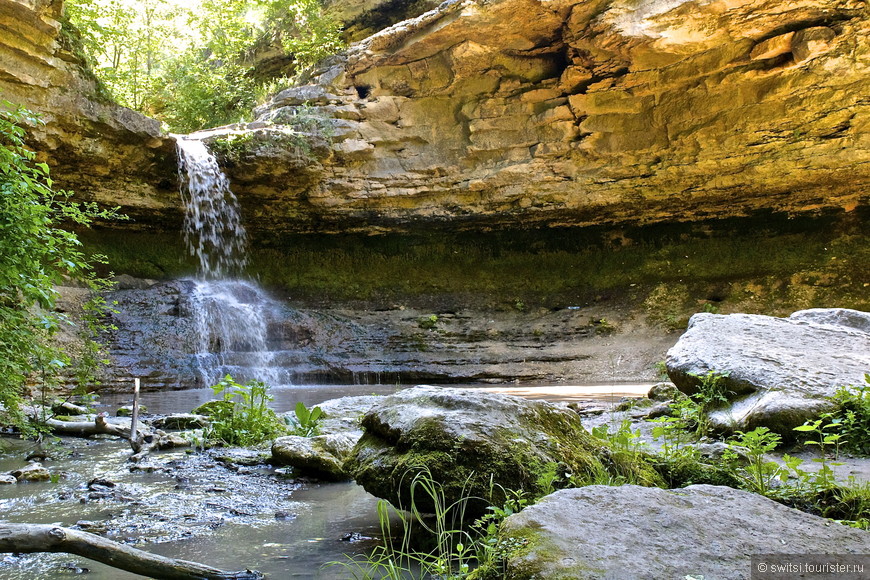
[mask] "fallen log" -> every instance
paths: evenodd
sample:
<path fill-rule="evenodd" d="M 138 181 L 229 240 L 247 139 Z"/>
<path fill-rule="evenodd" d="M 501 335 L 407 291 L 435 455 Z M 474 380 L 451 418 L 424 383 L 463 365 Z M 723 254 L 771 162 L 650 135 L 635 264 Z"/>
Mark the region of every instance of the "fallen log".
<path fill-rule="evenodd" d="M 97 561 L 119 569 L 149 577 L 170 580 L 251 580 L 260 579 L 264 577 L 259 571 L 248 570 L 231 572 L 217 569 L 198 563 L 164 557 L 115 542 L 94 534 L 51 525 L 33 524 L 12 524 L 0 523 L 0 552 L 18 553 L 63 552 L 77 555 Z"/>

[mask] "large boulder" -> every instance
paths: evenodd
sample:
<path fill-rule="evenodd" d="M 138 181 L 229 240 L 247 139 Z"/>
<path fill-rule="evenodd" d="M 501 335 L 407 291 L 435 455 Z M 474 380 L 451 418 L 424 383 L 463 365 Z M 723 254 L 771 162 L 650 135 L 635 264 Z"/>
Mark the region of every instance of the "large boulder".
<path fill-rule="evenodd" d="M 311 437 L 293 436 L 280 437 L 273 442 L 271 449 L 273 463 L 292 466 L 304 474 L 328 480 L 339 480 L 350 479 L 343 468 L 344 461 L 348 458 L 357 440 L 348 434 L 330 434 Z"/>
<path fill-rule="evenodd" d="M 305 474 L 328 480 L 341 480 L 351 478 L 343 469 L 344 462 L 349 458 L 354 447 L 363 434 L 359 419 L 381 398 L 377 396 L 359 396 L 355 397 L 344 397 L 327 401 L 318 405 L 324 412 L 318 426 L 319 435 L 312 437 L 305 437 L 293 435 L 277 438 L 271 447 L 273 463 L 291 466 Z M 289 416 L 293 412 L 284 414 Z"/>
<path fill-rule="evenodd" d="M 545 578 L 550 580 L 616 578 L 648 579 L 687 578 L 745 579 L 749 576 L 750 556 L 765 554 L 866 554 L 870 548 L 870 533 L 845 526 L 782 505 L 756 494 L 721 486 L 694 485 L 683 489 L 671 490 L 633 486 L 593 486 L 559 491 L 505 520 L 501 531 L 502 545 L 518 547 L 507 561 L 506 580 Z"/>
<path fill-rule="evenodd" d="M 579 416 L 566 408 L 544 402 L 491 393 L 482 390 L 417 386 L 384 398 L 365 415 L 362 421 L 365 432 L 344 468 L 370 493 L 407 509 L 413 501 L 422 511 L 432 511 L 432 500 L 424 494 L 411 492 L 414 475 L 424 469 L 443 487 L 444 500 L 448 506 L 464 497 L 473 497 L 500 504 L 504 499 L 505 490 L 523 490 L 538 494 L 543 493 L 542 474 L 556 467 L 561 475 L 572 474 L 619 473 L 647 483 L 658 482 L 658 477 L 646 464 L 621 461 L 582 427 Z M 472 516 L 485 506 L 472 502 L 467 508 L 467 515 Z"/>
<path fill-rule="evenodd" d="M 703 376 L 712 371 L 723 376 L 729 393 L 730 405 L 711 413 L 711 426 L 721 431 L 750 430 L 762 425 L 787 436 L 795 426 L 835 407 L 830 398 L 841 386 L 864 383 L 864 374 L 870 370 L 870 314 L 848 309 L 813 309 L 797 312 L 786 318 L 744 314 L 718 315 L 704 313 L 693 315 L 686 332 L 668 352 L 666 362 L 669 376 L 682 392 L 693 393 L 698 389 Z"/>

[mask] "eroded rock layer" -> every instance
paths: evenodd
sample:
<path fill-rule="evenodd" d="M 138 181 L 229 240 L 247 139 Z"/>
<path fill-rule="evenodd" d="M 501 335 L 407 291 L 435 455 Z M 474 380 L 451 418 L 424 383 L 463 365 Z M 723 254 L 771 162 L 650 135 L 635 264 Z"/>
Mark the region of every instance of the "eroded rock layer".
<path fill-rule="evenodd" d="M 499 0 L 492 2 L 450 0 L 434 10 L 395 25 L 357 43 L 309 86 L 285 90 L 259 111 L 260 120 L 223 156 L 253 228 L 271 231 L 403 230 L 437 222 L 453 228 L 497 227 L 506 224 L 585 225 L 595 223 L 641 223 L 748 215 L 761 211 L 796 213 L 834 207 L 848 211 L 866 203 L 870 169 L 870 89 L 870 21 L 866 2 L 860 0 L 580 1 Z M 306 147 L 288 136 L 288 126 L 309 132 L 316 123 L 327 126 Z"/>
<path fill-rule="evenodd" d="M 63 4 L 62 0 L 0 0 L 0 98 L 40 114 L 43 124 L 28 128 L 29 145 L 38 152 L 39 160 L 49 163 L 56 187 L 74 190 L 80 198 L 89 199 L 108 205 L 120 205 L 134 221 L 125 223 L 124 227 L 140 228 L 166 218 L 174 225 L 180 224 L 180 206 L 174 183 L 175 164 L 174 142 L 162 135 L 159 122 L 112 103 L 104 96 L 77 53 L 74 31 L 67 25 L 62 25 Z"/>

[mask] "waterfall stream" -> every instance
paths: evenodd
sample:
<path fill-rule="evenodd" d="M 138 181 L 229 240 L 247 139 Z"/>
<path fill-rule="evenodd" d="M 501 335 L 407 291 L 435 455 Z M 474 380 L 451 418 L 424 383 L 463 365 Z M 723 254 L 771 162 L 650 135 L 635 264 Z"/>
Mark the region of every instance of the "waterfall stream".
<path fill-rule="evenodd" d="M 277 318 L 279 305 L 254 283 L 238 279 L 243 273 L 246 263 L 247 234 L 242 222 L 238 200 L 231 190 L 228 180 L 203 141 L 176 135 L 178 153 L 180 193 L 185 204 L 184 236 L 189 252 L 198 260 L 198 273 L 190 302 L 195 322 L 197 352 L 195 356 L 201 381 L 207 386 L 215 384 L 226 374 L 231 374 L 237 381 L 260 380 L 272 385 L 284 382 L 273 362 L 274 356 L 268 345 L 268 324 Z"/>

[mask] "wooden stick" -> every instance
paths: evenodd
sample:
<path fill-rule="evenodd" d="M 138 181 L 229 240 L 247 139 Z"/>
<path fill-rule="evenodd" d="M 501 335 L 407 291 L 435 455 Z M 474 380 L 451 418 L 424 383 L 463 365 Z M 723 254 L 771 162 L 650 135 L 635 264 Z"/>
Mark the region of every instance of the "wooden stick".
<path fill-rule="evenodd" d="M 112 567 L 149 577 L 170 580 L 256 580 L 264 577 L 260 572 L 249 570 L 233 572 L 224 571 L 197 563 L 164 557 L 141 550 L 89 533 L 51 525 L 33 524 L 12 524 L 0 523 L 0 552 L 23 553 L 48 552 L 64 552 L 74 554 L 104 563 Z"/>
<path fill-rule="evenodd" d="M 138 453 L 141 449 L 137 432 L 137 428 L 139 409 L 139 402 L 140 382 L 140 378 L 134 378 L 133 409 L 132 411 L 131 422 L 130 443 L 134 453 Z"/>

